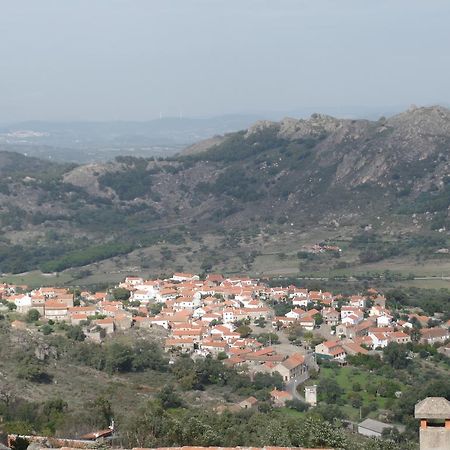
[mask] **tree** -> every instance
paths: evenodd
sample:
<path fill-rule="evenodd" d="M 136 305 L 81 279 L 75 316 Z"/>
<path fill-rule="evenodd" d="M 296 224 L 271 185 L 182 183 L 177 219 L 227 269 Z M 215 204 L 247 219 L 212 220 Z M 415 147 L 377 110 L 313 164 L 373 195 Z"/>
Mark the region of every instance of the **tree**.
<path fill-rule="evenodd" d="M 91 416 L 95 418 L 95 425 L 101 428 L 105 428 L 111 424 L 114 414 L 111 403 L 108 399 L 102 396 L 98 396 L 94 401 L 90 402 L 86 405 L 89 412 Z"/>
<path fill-rule="evenodd" d="M 163 303 L 152 303 L 149 307 L 150 312 L 151 314 L 156 316 L 157 315 L 160 313 L 163 307 Z"/>
<path fill-rule="evenodd" d="M 307 417 L 304 421 L 298 424 L 296 429 L 293 429 L 291 436 L 292 445 L 296 446 L 315 447 L 347 448 L 347 440 L 342 429 L 335 427 L 330 423 L 315 417 Z"/>
<path fill-rule="evenodd" d="M 266 388 L 276 388 L 280 390 L 283 388 L 283 377 L 277 372 L 272 373 L 274 374 L 269 374 L 261 372 L 257 372 L 254 377 L 253 384 L 254 388 L 260 390 Z"/>
<path fill-rule="evenodd" d="M 264 317 L 260 317 L 254 321 L 256 325 L 257 325 L 262 328 L 264 328 L 266 324 L 266 321 Z"/>
<path fill-rule="evenodd" d="M 390 398 L 395 398 L 395 392 L 399 391 L 400 389 L 400 385 L 394 381 L 390 380 L 385 380 L 379 384 L 377 388 L 377 392 L 381 397 Z"/>
<path fill-rule="evenodd" d="M 293 399 L 293 400 L 286 401 L 286 407 L 293 409 L 300 412 L 303 412 L 308 410 L 309 406 L 308 404 L 302 401 L 297 399 Z"/>
<path fill-rule="evenodd" d="M 275 326 L 276 324 L 276 330 L 278 331 L 283 327 L 283 323 L 279 320 L 277 320 Z"/>
<path fill-rule="evenodd" d="M 288 328 L 288 337 L 289 341 L 293 342 L 298 340 L 303 336 L 304 332 L 303 326 L 302 328 L 300 324 L 293 322 Z"/>
<path fill-rule="evenodd" d="M 416 343 L 419 342 L 422 336 L 420 330 L 420 328 L 414 327 L 415 328 L 411 329 L 410 334 L 411 341 Z"/>
<path fill-rule="evenodd" d="M 317 313 L 313 315 L 313 320 L 314 318 L 315 324 L 316 326 L 320 326 L 323 322 L 323 318 L 321 314 L 319 313 Z"/>
<path fill-rule="evenodd" d="M 177 393 L 173 385 L 165 385 L 161 391 L 157 395 L 157 397 L 161 403 L 164 409 L 171 408 L 177 408 L 183 406 L 183 402 L 181 398 Z"/>
<path fill-rule="evenodd" d="M 417 329 L 418 330 L 422 329 L 422 324 L 418 319 L 417 317 L 412 317 L 410 321 L 413 326 L 413 329 Z"/>
<path fill-rule="evenodd" d="M 236 332 L 239 333 L 241 338 L 245 338 L 249 336 L 252 332 L 252 328 L 247 325 L 242 324 L 236 328 Z"/>
<path fill-rule="evenodd" d="M 390 440 L 396 442 L 396 443 L 401 442 L 402 438 L 401 434 L 397 428 L 395 427 L 390 427 L 388 428 L 384 428 L 382 431 L 382 438 L 386 440 Z"/>
<path fill-rule="evenodd" d="M 121 301 L 127 300 L 130 298 L 130 294 L 131 295 L 129 290 L 124 288 L 116 288 L 112 290 L 113 299 Z"/>
<path fill-rule="evenodd" d="M 27 312 L 26 317 L 26 322 L 31 323 L 38 321 L 40 317 L 40 313 L 35 309 L 31 309 Z"/>
<path fill-rule="evenodd" d="M 355 408 L 360 408 L 362 405 L 362 396 L 358 393 L 354 392 L 350 394 L 349 393 L 349 397 L 351 405 Z"/>
<path fill-rule="evenodd" d="M 337 405 L 331 404 L 319 404 L 319 405 L 309 410 L 310 414 L 318 415 L 324 420 L 331 423 L 335 422 L 337 420 L 345 419 L 346 417 L 341 407 Z"/>
<path fill-rule="evenodd" d="M 314 337 L 313 333 L 309 331 L 303 333 L 303 339 L 309 343 L 310 345 L 314 338 Z"/>
<path fill-rule="evenodd" d="M 199 418 L 194 416 L 189 418 L 182 424 L 181 437 L 181 444 L 184 446 L 188 445 L 207 446 L 213 446 L 220 442 L 220 437 L 215 429 L 202 418 Z"/>
<path fill-rule="evenodd" d="M 0 388 L 0 401 L 3 402 L 7 409 L 12 401 L 15 399 L 15 395 L 14 395 L 12 390 L 12 386 L 6 383 L 4 383 Z"/>
<path fill-rule="evenodd" d="M 410 361 L 408 358 L 408 352 L 406 347 L 400 344 L 394 342 L 390 342 L 383 350 L 383 359 L 386 363 L 391 365 L 395 369 L 401 369 L 405 368 L 409 365 Z"/>
<path fill-rule="evenodd" d="M 9 310 L 9 311 L 13 311 L 17 309 L 17 308 L 16 304 L 12 302 L 8 302 L 7 305 L 7 306 Z"/>
<path fill-rule="evenodd" d="M 258 343 L 259 342 L 265 345 L 271 344 L 270 345 L 279 343 L 279 338 L 278 334 L 274 333 L 262 333 L 257 336 Z"/>
<path fill-rule="evenodd" d="M 105 368 L 109 373 L 120 372 L 127 372 L 131 371 L 133 364 L 133 358 L 131 348 L 122 344 L 118 343 L 113 343 L 108 346 L 105 357 Z"/>
<path fill-rule="evenodd" d="M 320 394 L 324 401 L 328 403 L 336 403 L 341 396 L 343 392 L 342 388 L 339 385 L 335 379 L 329 378 L 324 378 L 318 382 L 318 390 Z"/>
<path fill-rule="evenodd" d="M 61 423 L 63 419 L 68 406 L 66 402 L 60 398 L 56 398 L 47 400 L 43 405 L 42 410 L 42 414 L 45 418 L 46 423 L 45 427 L 54 433 L 59 423 Z"/>
<path fill-rule="evenodd" d="M 218 353 L 217 358 L 217 359 L 221 361 L 227 359 L 228 359 L 228 355 L 226 354 L 227 353 L 222 351 Z"/>
<path fill-rule="evenodd" d="M 121 432 L 125 448 L 141 447 L 139 448 L 153 448 L 158 447 L 159 440 L 165 431 L 167 432 L 167 427 L 170 423 L 170 419 L 165 412 L 159 402 L 153 401 L 149 401 L 145 406 L 133 414 L 124 416 L 122 424 L 119 421 L 119 428 L 124 431 Z"/>
<path fill-rule="evenodd" d="M 41 328 L 40 326 L 40 330 L 44 335 L 48 335 L 51 334 L 53 332 L 53 328 L 52 326 L 48 324 L 44 324 Z"/>
<path fill-rule="evenodd" d="M 67 329 L 66 336 L 70 339 L 76 341 L 80 341 L 80 342 L 84 341 L 86 337 L 82 329 L 79 325 L 75 325 L 77 326 L 71 326 Z"/>
<path fill-rule="evenodd" d="M 52 381 L 52 376 L 47 373 L 44 369 L 42 362 L 30 354 L 26 353 L 22 353 L 17 356 L 16 373 L 18 378 L 25 379 L 37 383 L 48 383 Z"/>

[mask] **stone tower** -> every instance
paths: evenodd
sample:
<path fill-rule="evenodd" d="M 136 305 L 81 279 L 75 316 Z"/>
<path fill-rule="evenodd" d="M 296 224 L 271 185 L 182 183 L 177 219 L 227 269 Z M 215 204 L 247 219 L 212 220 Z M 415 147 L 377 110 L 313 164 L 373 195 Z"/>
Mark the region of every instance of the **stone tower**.
<path fill-rule="evenodd" d="M 420 450 L 450 450 L 450 402 L 442 397 L 428 397 L 415 405 L 415 418 L 420 420 Z"/>
<path fill-rule="evenodd" d="M 312 406 L 316 406 L 317 404 L 317 385 L 313 385 L 311 386 L 306 386 L 305 389 L 305 399 L 306 403 Z"/>

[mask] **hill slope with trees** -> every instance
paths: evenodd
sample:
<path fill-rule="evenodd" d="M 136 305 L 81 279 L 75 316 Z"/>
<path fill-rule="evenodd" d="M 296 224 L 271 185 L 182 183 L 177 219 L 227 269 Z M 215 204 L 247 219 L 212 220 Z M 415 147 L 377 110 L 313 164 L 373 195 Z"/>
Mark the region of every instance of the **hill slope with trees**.
<path fill-rule="evenodd" d="M 285 119 L 280 122 L 259 122 L 250 128 L 200 145 L 201 152 L 191 148 L 188 153 L 164 160 L 127 157 L 118 157 L 114 162 L 79 166 L 52 164 L 10 153 L 0 153 L 2 180 L 0 184 L 0 225 L 2 232 L 0 247 L 0 270 L 5 273 L 40 269 L 46 272 L 81 266 L 157 245 L 184 246 L 187 240 L 209 233 L 220 238 L 246 233 L 253 239 L 266 233 L 292 232 L 294 236 L 314 231 L 319 225 L 339 233 L 348 226 L 350 238 L 359 237 L 353 244 L 361 251 L 369 251 L 368 261 L 394 256 L 403 250 L 395 243 L 389 246 L 382 236 L 408 236 L 405 246 L 425 248 L 431 253 L 447 246 L 448 210 L 450 203 L 450 111 L 441 107 L 413 108 L 394 117 L 376 121 L 339 119 L 316 114 L 307 120 Z M 358 236 L 368 227 L 373 231 L 365 236 Z M 251 251 L 246 256 L 251 266 Z"/>

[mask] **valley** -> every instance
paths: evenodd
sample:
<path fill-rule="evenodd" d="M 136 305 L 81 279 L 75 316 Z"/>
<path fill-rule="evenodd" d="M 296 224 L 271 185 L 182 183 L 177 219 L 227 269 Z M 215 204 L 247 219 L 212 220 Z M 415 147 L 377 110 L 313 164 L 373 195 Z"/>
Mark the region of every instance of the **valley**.
<path fill-rule="evenodd" d="M 450 201 L 448 182 L 448 147 L 450 140 L 450 111 L 442 107 L 414 108 L 391 118 L 376 121 L 342 120 L 316 114 L 307 120 L 286 119 L 281 122 L 260 122 L 245 131 L 227 134 L 220 142 L 210 141 L 175 157 L 146 159 L 126 156 L 107 163 L 82 165 L 51 163 L 6 152 L 1 154 L 0 224 L 2 232 L 0 247 L 0 270 L 5 274 L 18 274 L 35 270 L 88 284 L 94 282 L 97 271 L 116 280 L 124 273 L 138 271 L 154 275 L 187 267 L 200 271 L 216 270 L 227 274 L 249 272 L 257 276 L 349 277 L 392 270 L 402 277 L 448 277 L 448 208 Z M 309 248 L 322 242 L 343 247 L 340 255 L 308 253 Z"/>

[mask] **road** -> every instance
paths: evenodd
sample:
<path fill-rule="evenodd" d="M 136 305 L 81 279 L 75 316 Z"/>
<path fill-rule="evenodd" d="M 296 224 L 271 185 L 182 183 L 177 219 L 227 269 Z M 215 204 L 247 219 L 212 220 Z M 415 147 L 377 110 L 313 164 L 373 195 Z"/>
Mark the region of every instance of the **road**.
<path fill-rule="evenodd" d="M 286 384 L 286 391 L 290 393 L 294 399 L 300 400 L 300 401 L 304 402 L 305 400 L 303 396 L 297 391 L 297 386 L 302 383 L 306 381 L 309 377 L 309 374 L 306 372 L 300 377 L 293 379 L 287 383 Z"/>
<path fill-rule="evenodd" d="M 317 370 L 318 366 L 313 357 L 312 354 L 307 354 L 305 357 L 305 361 L 309 369 L 306 373 L 302 374 L 301 376 L 291 380 L 286 384 L 286 389 L 293 397 L 293 398 L 304 402 L 305 398 L 297 391 L 297 387 L 304 382 L 309 379 L 309 370 L 315 370 Z"/>

